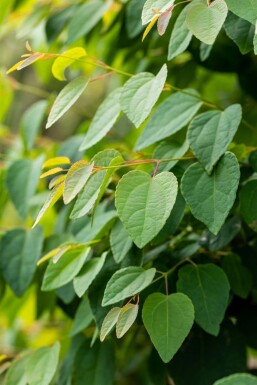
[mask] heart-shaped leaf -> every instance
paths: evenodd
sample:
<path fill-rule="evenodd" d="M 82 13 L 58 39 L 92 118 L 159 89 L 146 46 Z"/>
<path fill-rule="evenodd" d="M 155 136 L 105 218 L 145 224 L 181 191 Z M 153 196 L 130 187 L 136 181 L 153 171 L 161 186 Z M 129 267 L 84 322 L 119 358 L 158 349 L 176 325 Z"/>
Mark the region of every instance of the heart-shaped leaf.
<path fill-rule="evenodd" d="M 203 166 L 199 163 L 195 163 L 189 167 L 183 176 L 181 183 L 181 191 L 190 207 L 193 215 L 202 222 L 206 224 L 210 231 L 216 235 L 219 231 L 225 220 L 235 200 L 240 176 L 240 171 L 238 162 L 234 154 L 227 152 L 218 163 L 214 169 L 212 175 L 208 175 Z"/>
<path fill-rule="evenodd" d="M 224 111 L 211 111 L 205 112 L 195 117 L 189 126 L 188 131 L 188 138 L 189 144 L 197 158 L 204 166 L 207 172 L 210 173 L 218 160 L 223 155 L 234 136 L 240 123 L 242 116 L 242 110 L 239 104 L 231 105 Z"/>
<path fill-rule="evenodd" d="M 169 362 L 178 350 L 189 333 L 194 321 L 194 308 L 192 302 L 186 295 L 179 293 L 172 294 L 168 296 L 160 293 L 154 293 L 147 298 L 144 304 L 142 314 L 143 322 L 151 339 L 161 358 L 165 363 Z"/>
<path fill-rule="evenodd" d="M 205 264 L 207 265 L 186 266 L 179 270 L 179 279 L 177 283 L 177 290 L 187 295 L 191 300 L 195 309 L 195 321 L 207 332 L 216 336 L 219 332 L 220 328 L 220 324 L 223 319 L 228 304 L 229 292 L 230 288 L 228 280 L 222 269 L 212 264 Z"/>
<path fill-rule="evenodd" d="M 188 11 L 186 19 L 187 26 L 192 33 L 194 35 L 201 41 L 207 44 L 212 45 L 215 41 L 218 34 L 226 18 L 228 12 L 228 8 L 224 0 L 216 0 L 208 5 L 206 2 L 202 4 L 193 4 Z"/>
<path fill-rule="evenodd" d="M 254 25 L 255 25 L 257 18 L 257 1 L 255 0 L 246 0 L 242 1 L 234 0 L 226 0 L 227 5 L 230 11 L 231 11 L 238 16 L 250 22 Z"/>
<path fill-rule="evenodd" d="M 124 175 L 117 186 L 115 204 L 120 218 L 132 239 L 139 248 L 143 247 L 152 239 L 157 235 L 164 225 L 171 211 L 176 199 L 178 187 L 176 177 L 170 172 L 163 172 L 152 178 L 149 174 L 143 171 L 135 170 Z"/>

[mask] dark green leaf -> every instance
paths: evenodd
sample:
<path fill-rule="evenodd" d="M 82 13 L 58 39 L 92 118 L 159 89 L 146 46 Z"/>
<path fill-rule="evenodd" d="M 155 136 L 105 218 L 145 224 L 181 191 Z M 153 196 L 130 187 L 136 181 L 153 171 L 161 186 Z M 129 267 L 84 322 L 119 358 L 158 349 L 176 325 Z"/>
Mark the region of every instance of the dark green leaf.
<path fill-rule="evenodd" d="M 213 264 L 209 264 L 203 265 L 188 266 L 184 267 L 179 270 L 179 279 L 177 283 L 177 290 L 186 294 L 192 300 L 195 310 L 195 320 L 205 331 L 216 336 L 218 335 L 220 328 L 220 323 L 222 322 L 228 304 L 229 294 L 229 283 L 227 277 L 221 269 Z"/>
<path fill-rule="evenodd" d="M 181 183 L 181 190 L 185 198 L 191 209 L 193 215 L 198 219 L 207 225 L 207 226 L 212 233 L 217 234 L 224 222 L 235 200 L 239 181 L 240 173 L 238 162 L 234 154 L 227 152 L 221 159 L 213 171 L 212 175 L 208 175 L 200 163 L 195 163 L 188 168 L 183 177 Z"/>
<path fill-rule="evenodd" d="M 257 192 L 257 180 L 253 180 L 244 185 L 240 193 L 240 209 L 243 217 L 247 224 L 255 231 L 257 231 L 257 198 L 256 200 Z"/>
<path fill-rule="evenodd" d="M 189 333 L 194 321 L 194 309 L 191 301 L 186 295 L 179 293 L 172 294 L 168 296 L 160 293 L 154 293 L 147 298 L 144 304 L 142 315 L 144 324 L 151 339 L 161 358 L 165 363 L 169 362 L 180 347 Z"/>
<path fill-rule="evenodd" d="M 17 296 L 21 296 L 29 286 L 33 278 L 37 266 L 37 262 L 40 258 L 43 242 L 43 232 L 40 226 L 30 231 L 26 231 L 22 229 L 15 229 L 8 232 L 3 236 L 0 242 L 0 248 L 1 252 L 0 259 L 0 266 L 3 276 Z"/>

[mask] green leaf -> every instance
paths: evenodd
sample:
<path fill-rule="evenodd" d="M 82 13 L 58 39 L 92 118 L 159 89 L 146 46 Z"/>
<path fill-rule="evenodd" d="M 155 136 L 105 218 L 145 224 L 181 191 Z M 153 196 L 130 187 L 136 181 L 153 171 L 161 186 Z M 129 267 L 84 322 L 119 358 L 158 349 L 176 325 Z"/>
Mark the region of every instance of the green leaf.
<path fill-rule="evenodd" d="M 172 294 L 168 296 L 160 293 L 152 293 L 146 300 L 143 307 L 142 318 L 147 331 L 149 333 L 151 340 L 159 354 L 162 360 L 166 363 L 170 361 L 182 344 L 189 333 L 194 321 L 194 309 L 190 300 L 186 295 L 179 293 Z"/>
<path fill-rule="evenodd" d="M 134 304 L 128 303 L 123 307 L 119 313 L 117 322 L 116 327 L 116 334 L 117 338 L 122 338 L 124 335 L 130 328 L 135 321 L 138 313 L 139 308 L 138 304 Z"/>
<path fill-rule="evenodd" d="M 234 374 L 222 379 L 215 382 L 214 385 L 257 385 L 257 377 L 253 376 L 249 374 L 241 373 L 237 373 L 239 374 Z"/>
<path fill-rule="evenodd" d="M 62 81 L 66 80 L 66 78 L 64 73 L 66 68 L 75 62 L 76 62 L 76 59 L 81 59 L 79 58 L 84 57 L 87 55 L 85 50 L 81 47 L 76 47 L 68 50 L 64 52 L 57 57 L 54 62 L 52 66 L 52 73 L 56 79 Z"/>
<path fill-rule="evenodd" d="M 166 80 L 167 74 L 167 68 L 166 64 L 164 64 L 158 74 L 155 77 L 152 73 L 144 72 L 135 75 L 126 82 L 123 88 L 121 99 L 121 107 L 128 117 L 133 123 L 137 127 L 139 127 L 149 115 L 153 107 L 157 101 L 163 89 Z"/>
<path fill-rule="evenodd" d="M 27 379 L 25 373 L 25 369 L 29 356 L 27 355 L 15 361 L 14 361 L 11 366 L 7 372 L 5 379 L 4 385 L 27 385 Z"/>
<path fill-rule="evenodd" d="M 47 121 L 46 128 L 50 127 L 66 113 L 70 108 L 78 99 L 86 88 L 88 84 L 88 79 L 84 77 L 78 77 L 67 84 L 61 91 L 56 98 L 52 107 Z"/>
<path fill-rule="evenodd" d="M 64 184 L 63 199 L 65 204 L 67 204 L 74 199 L 77 195 L 82 189 L 86 183 L 92 172 L 94 165 L 95 164 L 88 164 L 88 163 L 84 161 L 81 161 L 74 163 L 70 168 L 67 174 Z"/>
<path fill-rule="evenodd" d="M 179 278 L 177 284 L 177 290 L 187 295 L 191 300 L 195 309 L 195 321 L 207 332 L 216 336 L 219 334 L 220 326 L 224 316 L 228 303 L 230 289 L 228 280 L 223 270 L 213 264 L 208 264 L 204 265 L 186 266 L 179 270 Z"/>
<path fill-rule="evenodd" d="M 131 297 L 139 293 L 151 283 L 154 277 L 156 271 L 155 268 L 151 268 L 145 271 L 142 267 L 131 266 L 119 270 L 113 274 L 111 278 L 108 282 L 105 290 L 103 299 L 102 306 L 105 306 L 113 304 L 125 299 L 126 298 Z"/>
<path fill-rule="evenodd" d="M 208 173 L 211 173 L 213 167 L 224 153 L 234 136 L 240 123 L 242 116 L 242 110 L 240 104 L 236 104 L 229 107 L 224 111 L 211 111 L 205 112 L 195 117 L 189 126 L 188 131 L 188 138 L 189 144 L 197 158 L 203 165 Z"/>
<path fill-rule="evenodd" d="M 227 152 L 218 163 L 214 169 L 212 175 L 208 175 L 200 163 L 196 163 L 190 166 L 186 171 L 181 181 L 181 191 L 190 207 L 192 214 L 206 225 L 212 233 L 216 235 L 219 231 L 225 220 L 235 200 L 240 176 L 240 171 L 237 159 L 234 154 Z"/>
<path fill-rule="evenodd" d="M 107 169 L 105 173 L 104 177 L 101 184 L 97 198 L 94 203 L 94 205 L 92 213 L 92 219 L 93 221 L 94 217 L 97 207 L 109 184 L 112 176 L 118 169 L 118 167 L 116 168 L 115 166 L 121 165 L 124 161 L 123 157 L 120 155 L 118 155 L 110 161 L 109 165 L 110 169 Z"/>
<path fill-rule="evenodd" d="M 120 103 L 120 99 L 122 92 L 122 88 L 118 88 L 108 95 L 107 97 L 99 107 L 90 125 L 83 142 L 80 147 L 80 151 L 88 149 L 100 141 L 110 130 L 113 126 L 117 119 L 120 113 L 121 109 Z"/>
<path fill-rule="evenodd" d="M 251 229 L 252 229 L 257 232 L 257 201 L 256 197 L 257 191 L 257 180 L 252 180 L 250 181 L 244 185 L 240 192 L 240 210 L 242 214 L 243 218 Z"/>
<path fill-rule="evenodd" d="M 143 132 L 137 141 L 135 149 L 139 150 L 157 142 L 174 134 L 187 125 L 202 105 L 202 101 L 198 98 L 199 94 L 193 90 L 185 90 L 186 93 L 178 92 L 165 99 L 158 107 L 149 120 Z"/>
<path fill-rule="evenodd" d="M 92 29 L 101 19 L 103 15 L 111 5 L 113 1 L 107 1 L 93 0 L 81 5 L 77 10 L 71 19 L 68 25 L 68 39 L 67 44 L 69 45 L 79 38 L 85 35 L 92 30 Z"/>
<path fill-rule="evenodd" d="M 91 210 L 98 198 L 101 190 L 101 187 L 104 181 L 106 176 L 107 170 L 102 170 L 92 175 L 91 175 L 81 193 L 79 194 L 73 209 L 71 213 L 70 218 L 74 219 L 79 218 L 86 214 Z M 119 157 L 120 153 L 116 150 L 108 149 L 98 153 L 91 159 L 91 163 L 95 166 L 100 166 L 105 167 L 109 166 L 113 159 Z"/>
<path fill-rule="evenodd" d="M 153 9 L 161 13 L 162 12 L 168 9 L 174 2 L 174 0 L 147 0 L 144 5 L 141 18 L 142 20 L 142 24 L 144 25 L 150 22 L 156 15 L 156 14 L 157 13 L 153 12 Z"/>
<path fill-rule="evenodd" d="M 128 252 L 132 246 L 133 242 L 129 235 L 127 231 L 120 220 L 117 220 L 111 231 L 110 236 L 110 243 L 113 256 L 114 259 L 116 263 L 120 263 L 126 256 Z"/>
<path fill-rule="evenodd" d="M 153 158 L 156 159 L 166 159 L 173 158 L 177 160 L 172 160 L 168 162 L 166 162 L 160 163 L 158 170 L 159 172 L 171 170 L 177 163 L 180 160 L 178 159 L 184 156 L 184 155 L 187 151 L 189 147 L 188 141 L 186 140 L 182 143 L 181 143 L 176 140 L 168 140 L 170 141 L 165 141 L 160 143 L 156 148 L 153 154 Z"/>
<path fill-rule="evenodd" d="M 39 222 L 48 209 L 52 207 L 59 199 L 62 196 L 64 188 L 64 183 L 61 183 L 52 189 L 47 198 L 45 202 L 37 216 L 33 226 L 34 229 L 35 227 Z"/>
<path fill-rule="evenodd" d="M 35 193 L 40 176 L 42 163 L 45 157 L 41 156 L 34 160 L 28 159 L 24 159 L 16 160 L 10 167 L 7 172 L 6 179 L 6 183 L 9 194 L 21 218 L 25 219 L 27 215 L 29 208 L 29 204 Z"/>
<path fill-rule="evenodd" d="M 109 311 L 105 317 L 101 327 L 100 336 L 100 341 L 103 342 L 106 337 L 111 331 L 117 322 L 121 309 L 120 307 L 114 307 Z"/>
<path fill-rule="evenodd" d="M 168 60 L 171 60 L 177 56 L 185 51 L 189 45 L 192 38 L 192 34 L 189 30 L 186 23 L 186 18 L 188 10 L 188 6 L 186 6 L 180 13 L 175 22 L 171 35 L 168 48 Z"/>
<path fill-rule="evenodd" d="M 92 222 L 89 217 L 87 225 L 79 231 L 76 235 L 76 240 L 79 242 L 87 242 L 92 241 L 96 239 L 99 239 L 105 235 L 107 231 L 111 228 L 117 216 L 117 214 L 115 210 L 111 210 L 105 211 L 99 210 L 99 212 L 96 211 L 93 224 L 92 223 Z M 101 207 L 99 204 L 98 208 Z"/>
<path fill-rule="evenodd" d="M 39 259 L 41 254 L 43 243 L 43 232 L 41 227 L 38 227 L 30 231 L 26 231 L 22 229 L 14 229 L 9 231 L 1 238 L 0 245 L 1 254 L 0 257 L 0 269 L 5 279 L 17 296 L 21 296 L 29 286 L 33 278 L 37 266 L 37 262 Z"/>
<path fill-rule="evenodd" d="M 102 268 L 104 264 L 107 254 L 107 252 L 104 252 L 100 258 L 93 258 L 86 262 L 78 276 L 74 278 L 74 279 L 73 283 L 76 294 L 80 297 L 82 297 L 89 287 Z"/>
<path fill-rule="evenodd" d="M 55 264 L 52 260 L 48 265 L 46 271 L 44 275 L 42 286 L 42 291 L 50 291 L 65 285 L 69 282 L 78 274 L 89 255 L 90 249 L 84 246 L 79 246 L 67 250 Z"/>
<path fill-rule="evenodd" d="M 72 385 L 85 385 L 85 382 L 91 385 L 113 385 L 114 381 L 115 367 L 115 361 L 114 346 L 110 341 L 106 341 L 102 343 L 97 343 L 92 347 L 90 347 L 89 341 L 85 341 L 76 353 L 75 359 L 73 367 L 72 381 Z"/>
<path fill-rule="evenodd" d="M 235 294 L 242 298 L 247 298 L 252 288 L 252 275 L 250 271 L 246 267 L 241 264 L 241 259 L 238 255 L 234 254 L 228 254 L 223 257 L 221 261 L 222 267 L 228 277 L 231 289 Z"/>
<path fill-rule="evenodd" d="M 141 15 L 143 7 L 145 0 L 130 0 L 127 5 L 126 10 L 126 25 L 127 33 L 130 39 L 132 39 L 142 32 L 144 27 L 142 26 L 141 19 Z"/>
<path fill-rule="evenodd" d="M 230 38 L 236 43 L 240 50 L 241 54 L 246 54 L 253 49 L 253 42 L 255 31 L 254 25 L 247 21 L 237 16 L 230 11 L 224 24 L 225 31 L 229 38 Z"/>
<path fill-rule="evenodd" d="M 250 22 L 255 25 L 257 18 L 257 1 L 255 0 L 244 0 L 243 2 L 236 0 L 226 0 L 227 5 L 230 11 L 231 11 L 238 16 Z"/>
<path fill-rule="evenodd" d="M 187 26 L 193 35 L 194 35 L 201 41 L 205 43 L 210 45 L 214 43 L 219 32 L 227 16 L 228 8 L 224 0 L 216 0 L 207 5 L 207 3 L 199 4 L 192 4 L 187 13 L 186 20 Z"/>
<path fill-rule="evenodd" d="M 27 362 L 25 370 L 27 380 L 30 385 L 49 385 L 54 376 L 57 368 L 60 349 L 60 345 L 58 341 L 51 347 L 43 347 L 37 350 L 30 355 Z"/>
<path fill-rule="evenodd" d="M 163 172 L 152 178 L 149 174 L 143 171 L 135 170 L 124 175 L 120 181 L 116 189 L 115 204 L 120 218 L 129 234 L 134 242 L 139 248 L 143 247 L 157 235 L 164 225 L 171 211 L 176 199 L 178 187 L 176 176 L 169 172 Z"/>
<path fill-rule="evenodd" d="M 31 150 L 34 144 L 35 140 L 40 128 L 43 121 L 46 110 L 48 103 L 46 100 L 40 100 L 29 107 L 25 112 L 22 117 L 20 127 L 20 131 L 24 144 L 25 150 Z"/>
<path fill-rule="evenodd" d="M 70 334 L 70 336 L 73 336 L 77 334 L 88 327 L 93 320 L 93 316 L 88 298 L 87 296 L 84 296 L 77 309 L 75 316 Z"/>

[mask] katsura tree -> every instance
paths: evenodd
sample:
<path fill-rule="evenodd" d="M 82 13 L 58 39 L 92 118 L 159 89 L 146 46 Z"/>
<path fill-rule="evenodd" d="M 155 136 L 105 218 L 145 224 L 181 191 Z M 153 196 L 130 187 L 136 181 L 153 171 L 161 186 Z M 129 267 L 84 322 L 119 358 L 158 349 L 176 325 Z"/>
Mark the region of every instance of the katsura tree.
<path fill-rule="evenodd" d="M 256 36 L 257 0 L 200 0 L 184 1 L 164 0 L 17 1 L 5 1 L 1 3 L 2 43 L 10 42 L 13 51 L 5 65 L 10 68 L 1 77 L 1 119 L 2 157 L 0 173 L 1 193 L 0 287 L 3 324 L 8 330 L 3 332 L 2 375 L 4 385 L 110 385 L 114 384 L 173 385 L 256 385 L 257 326 L 257 87 L 257 40 Z M 39 329 L 37 340 L 15 322 L 21 311 L 25 317 L 33 318 L 33 327 Z M 18 50 L 23 50 L 21 60 L 9 66 L 10 59 L 18 61 Z M 18 48 L 12 45 L 13 40 L 22 42 Z M 3 342 L 10 333 L 9 345 Z"/>

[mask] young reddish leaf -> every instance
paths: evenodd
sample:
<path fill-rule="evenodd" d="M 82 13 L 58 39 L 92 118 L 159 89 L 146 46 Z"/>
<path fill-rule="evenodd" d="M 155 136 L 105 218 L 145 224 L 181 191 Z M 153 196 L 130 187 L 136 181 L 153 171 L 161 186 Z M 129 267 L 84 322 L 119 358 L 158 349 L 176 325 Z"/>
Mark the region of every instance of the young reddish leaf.
<path fill-rule="evenodd" d="M 172 10 L 169 10 L 164 12 L 159 16 L 157 24 L 157 29 L 160 36 L 164 35 L 165 32 L 169 23 L 172 14 Z"/>

